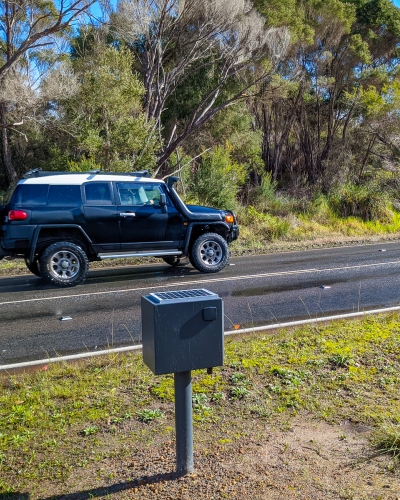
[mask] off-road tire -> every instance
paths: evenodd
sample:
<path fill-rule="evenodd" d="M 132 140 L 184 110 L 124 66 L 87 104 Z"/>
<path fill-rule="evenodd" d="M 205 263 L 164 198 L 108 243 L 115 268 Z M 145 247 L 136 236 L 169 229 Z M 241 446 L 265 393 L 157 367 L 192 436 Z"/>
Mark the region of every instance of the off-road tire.
<path fill-rule="evenodd" d="M 229 250 L 228 245 L 224 238 L 218 234 L 214 233 L 205 233 L 197 238 L 194 242 L 191 249 L 191 256 L 190 260 L 193 266 L 200 271 L 206 273 L 215 273 L 221 271 L 227 264 L 229 256 Z"/>
<path fill-rule="evenodd" d="M 30 262 L 29 258 L 25 257 L 24 259 L 26 266 L 30 272 L 39 277 L 41 277 L 42 276 L 40 271 L 39 264 L 39 258 L 37 257 L 35 257 L 32 263 Z"/>
<path fill-rule="evenodd" d="M 189 264 L 189 260 L 187 256 L 183 255 L 185 256 L 171 256 L 163 257 L 162 259 L 168 264 L 175 267 L 181 267 L 185 266 Z"/>
<path fill-rule="evenodd" d="M 66 241 L 53 243 L 45 249 L 40 259 L 40 271 L 43 279 L 59 287 L 70 287 L 75 286 L 84 281 L 88 273 L 89 267 L 89 262 L 85 251 L 79 246 L 73 243 Z"/>

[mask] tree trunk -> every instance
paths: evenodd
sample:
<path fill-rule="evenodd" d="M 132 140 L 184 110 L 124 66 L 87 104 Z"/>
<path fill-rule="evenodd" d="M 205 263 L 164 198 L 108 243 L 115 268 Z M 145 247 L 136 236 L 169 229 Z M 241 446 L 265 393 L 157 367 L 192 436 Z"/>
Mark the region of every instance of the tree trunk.
<path fill-rule="evenodd" d="M 17 174 L 13 166 L 9 147 L 8 138 L 8 130 L 6 126 L 7 122 L 6 107 L 4 103 L 0 103 L 0 123 L 4 126 L 1 127 L 2 143 L 2 152 L 3 162 L 6 170 L 7 176 L 10 182 L 15 182 L 18 178 Z"/>
<path fill-rule="evenodd" d="M 370 140 L 368 144 L 367 150 L 363 160 L 361 168 L 359 174 L 359 180 L 361 180 L 363 176 L 364 170 L 367 164 L 371 151 L 376 139 L 376 135 L 373 135 Z"/>

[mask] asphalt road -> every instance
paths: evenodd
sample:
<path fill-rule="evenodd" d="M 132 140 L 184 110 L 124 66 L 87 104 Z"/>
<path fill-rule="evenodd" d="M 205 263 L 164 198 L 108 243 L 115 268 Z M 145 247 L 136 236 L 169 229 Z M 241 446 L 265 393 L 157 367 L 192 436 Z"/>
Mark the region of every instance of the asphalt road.
<path fill-rule="evenodd" d="M 220 295 L 224 299 L 225 315 L 225 330 L 232 330 L 234 325 L 248 327 L 371 309 L 396 306 L 400 304 L 400 242 L 349 247 L 344 247 L 236 258 L 232 258 L 224 271 L 214 275 L 201 274 L 189 266 L 185 268 L 173 268 L 163 263 L 141 266 L 91 270 L 85 284 L 69 289 L 56 289 L 44 284 L 42 280 L 32 275 L 0 278 L 0 365 L 61 355 L 140 343 L 141 332 L 140 305 L 141 296 L 156 291 L 181 290 L 205 288 Z"/>

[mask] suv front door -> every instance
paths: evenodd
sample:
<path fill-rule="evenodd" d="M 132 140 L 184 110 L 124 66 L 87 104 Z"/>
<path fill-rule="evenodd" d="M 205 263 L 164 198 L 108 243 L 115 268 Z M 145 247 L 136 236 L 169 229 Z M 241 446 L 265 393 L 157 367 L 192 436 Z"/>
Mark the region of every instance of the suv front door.
<path fill-rule="evenodd" d="M 167 196 L 167 206 L 161 206 L 161 193 L 165 194 L 159 184 L 140 182 L 116 182 L 117 197 L 119 204 L 117 208 L 119 214 L 121 250 L 138 250 L 175 249 L 180 248 L 183 238 L 183 219 Z"/>
<path fill-rule="evenodd" d="M 93 243 L 93 248 L 97 251 L 115 251 L 120 249 L 119 218 L 111 183 L 107 182 L 99 182 L 88 182 L 83 185 L 85 223 L 84 228 L 91 239 Z"/>

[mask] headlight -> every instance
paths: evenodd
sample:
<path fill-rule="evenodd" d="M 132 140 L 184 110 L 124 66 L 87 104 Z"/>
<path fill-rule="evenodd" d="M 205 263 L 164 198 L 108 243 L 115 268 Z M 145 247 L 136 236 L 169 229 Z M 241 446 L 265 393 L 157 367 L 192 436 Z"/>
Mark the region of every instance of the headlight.
<path fill-rule="evenodd" d="M 226 215 L 225 216 L 225 221 L 228 223 L 234 223 L 234 216 L 232 214 L 228 214 Z"/>

